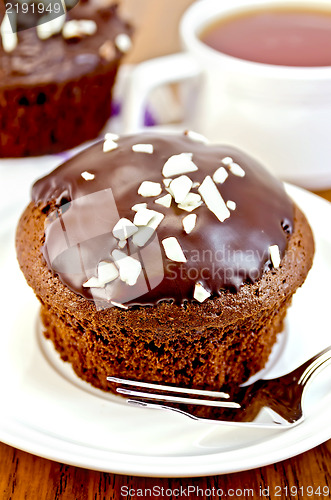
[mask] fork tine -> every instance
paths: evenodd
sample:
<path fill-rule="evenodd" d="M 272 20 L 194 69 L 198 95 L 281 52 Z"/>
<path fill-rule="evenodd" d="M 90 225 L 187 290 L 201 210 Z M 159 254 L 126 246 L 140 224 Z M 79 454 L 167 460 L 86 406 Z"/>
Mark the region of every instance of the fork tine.
<path fill-rule="evenodd" d="M 203 406 L 226 408 L 241 408 L 240 404 L 234 402 L 230 402 L 213 400 L 179 397 L 175 396 L 151 394 L 152 393 L 136 391 L 128 389 L 121 388 L 117 388 L 117 392 L 124 395 L 132 397 L 136 397 L 149 400 L 160 401 L 165 401 L 175 403 L 196 405 Z"/>
<path fill-rule="evenodd" d="M 161 391 L 172 392 L 176 393 L 196 395 L 200 396 L 217 397 L 229 399 L 230 395 L 224 392 L 203 390 L 173 386 L 164 385 L 133 380 L 124 379 L 116 377 L 107 377 L 107 381 L 123 385 L 129 385 L 135 387 L 150 389 Z"/>
<path fill-rule="evenodd" d="M 127 403 L 132 406 L 140 406 L 145 408 L 161 410 L 166 410 L 184 415 L 196 421 L 200 421 L 204 420 L 191 413 L 189 413 L 183 410 L 176 407 L 163 405 L 160 405 L 156 403 L 148 403 L 143 401 L 139 401 L 134 399 L 129 399 L 128 398 Z"/>
<path fill-rule="evenodd" d="M 325 349 L 320 353 L 304 364 L 303 367 L 308 365 L 301 375 L 298 384 L 306 385 L 310 379 L 314 375 L 318 373 L 320 369 L 322 369 L 327 366 L 331 363 L 331 347 Z M 299 367 L 297 370 L 301 369 Z"/>

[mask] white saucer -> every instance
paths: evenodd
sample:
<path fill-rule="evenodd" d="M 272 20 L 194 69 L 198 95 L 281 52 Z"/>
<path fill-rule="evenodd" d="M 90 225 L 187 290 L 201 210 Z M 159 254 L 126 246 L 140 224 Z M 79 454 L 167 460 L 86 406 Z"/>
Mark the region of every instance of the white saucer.
<path fill-rule="evenodd" d="M 16 262 L 13 241 L 14 226 L 3 225 L 5 229 L 0 235 L 1 316 L 3 324 L 0 333 L 0 439 L 7 444 L 50 459 L 87 468 L 117 473 L 162 477 L 202 476 L 239 471 L 269 464 L 285 459 L 310 449 L 331 437 L 331 380 L 329 368 L 319 375 L 307 393 L 305 403 L 306 421 L 290 430 L 244 429 L 194 422 L 183 416 L 165 412 L 128 407 L 121 398 L 105 394 L 84 383 L 73 374 L 70 366 L 60 361 L 51 344 L 40 339 L 36 329 L 39 307 L 33 293 L 26 284 Z M 316 245 L 316 254 L 313 268 L 304 285 L 296 294 L 287 318 L 287 335 L 268 373 L 268 377 L 278 376 L 290 370 L 331 343 L 330 327 L 331 239 L 330 230 L 331 204 L 298 188 L 289 186 L 288 191 L 307 215 L 314 230 Z"/>

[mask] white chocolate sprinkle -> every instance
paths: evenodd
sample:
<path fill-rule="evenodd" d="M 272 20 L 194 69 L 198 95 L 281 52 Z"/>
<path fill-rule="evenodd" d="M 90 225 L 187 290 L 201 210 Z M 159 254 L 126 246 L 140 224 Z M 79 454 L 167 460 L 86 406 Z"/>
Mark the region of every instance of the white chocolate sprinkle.
<path fill-rule="evenodd" d="M 201 197 L 199 194 L 190 192 L 182 203 L 178 204 L 178 208 L 179 208 L 188 212 L 190 212 L 201 206 L 203 202 L 202 203 Z"/>
<path fill-rule="evenodd" d="M 209 142 L 209 141 L 206 137 L 201 134 L 194 131 L 188 130 L 183 133 L 192 140 L 198 142 L 200 142 L 204 144 L 208 144 Z"/>
<path fill-rule="evenodd" d="M 86 20 L 82 19 L 76 20 L 70 20 L 66 22 L 63 27 L 62 32 L 63 38 L 67 39 L 87 36 L 91 36 L 95 34 L 97 30 L 97 24 L 92 20 Z"/>
<path fill-rule="evenodd" d="M 196 188 L 200 186 L 200 182 L 194 182 L 192 186 L 192 188 Z"/>
<path fill-rule="evenodd" d="M 185 175 L 180 175 L 182 176 L 178 177 L 171 182 L 169 188 L 177 204 L 183 202 L 190 191 L 192 187 L 193 182 L 192 181 L 189 177 Z"/>
<path fill-rule="evenodd" d="M 85 180 L 87 181 L 92 180 L 95 178 L 95 175 L 90 173 L 91 172 L 85 171 L 81 173 L 81 177 Z"/>
<path fill-rule="evenodd" d="M 122 249 L 127 245 L 127 240 L 119 240 L 118 243 L 118 247 Z"/>
<path fill-rule="evenodd" d="M 137 212 L 139 210 L 147 208 L 147 203 L 138 203 L 131 207 L 131 210 Z"/>
<path fill-rule="evenodd" d="M 186 262 L 186 258 L 180 245 L 178 241 L 175 237 L 169 237 L 162 240 L 162 244 L 164 248 L 165 253 L 168 258 L 169 259 L 176 262 Z"/>
<path fill-rule="evenodd" d="M 7 12 L 6 12 L 2 21 L 0 29 L 1 39 L 2 37 L 2 45 L 5 52 L 9 53 L 13 51 L 16 47 L 18 43 L 18 38 L 17 33 L 13 32 L 12 28 Z"/>
<path fill-rule="evenodd" d="M 83 284 L 82 286 L 86 288 L 103 288 L 103 286 L 99 281 L 97 277 L 92 277 L 84 283 Z"/>
<path fill-rule="evenodd" d="M 119 135 L 109 132 L 106 132 L 104 138 L 105 140 L 116 141 L 119 139 Z"/>
<path fill-rule="evenodd" d="M 236 208 L 236 203 L 234 201 L 230 200 L 229 199 L 226 203 L 226 205 L 230 210 L 234 211 Z"/>
<path fill-rule="evenodd" d="M 138 229 L 140 230 L 133 236 L 132 240 L 133 244 L 139 247 L 143 247 L 153 235 L 155 231 L 154 230 L 154 229 L 147 226 L 144 226 Z"/>
<path fill-rule="evenodd" d="M 138 194 L 144 197 L 151 197 L 158 196 L 161 194 L 162 190 L 161 184 L 159 183 L 154 182 L 150 181 L 143 181 L 138 190 Z"/>
<path fill-rule="evenodd" d="M 124 33 L 117 35 L 115 39 L 115 44 L 118 49 L 119 50 L 123 53 L 127 53 L 131 48 L 132 47 L 132 43 L 131 39 L 128 34 Z"/>
<path fill-rule="evenodd" d="M 163 167 L 162 171 L 163 177 L 170 177 L 174 175 L 180 175 L 186 173 L 193 172 L 198 170 L 198 168 L 192 160 L 193 154 L 191 153 L 183 153 L 171 156 L 166 162 Z"/>
<path fill-rule="evenodd" d="M 182 222 L 184 230 L 187 234 L 190 234 L 194 228 L 196 224 L 197 216 L 196 214 L 190 214 L 183 218 Z"/>
<path fill-rule="evenodd" d="M 232 158 L 230 157 L 226 157 L 222 159 L 221 162 L 224 165 L 228 166 L 234 162 Z"/>
<path fill-rule="evenodd" d="M 171 178 L 170 178 L 163 179 L 163 182 L 165 186 L 166 187 L 168 188 L 169 187 L 171 182 L 173 179 Z"/>
<path fill-rule="evenodd" d="M 193 296 L 195 299 L 202 303 L 203 302 L 209 297 L 212 295 L 199 283 L 196 283 Z"/>
<path fill-rule="evenodd" d="M 120 240 L 125 240 L 130 237 L 138 231 L 138 228 L 129 220 L 125 218 L 121 218 L 114 227 L 112 232 L 113 232 L 114 237 Z"/>
<path fill-rule="evenodd" d="M 64 25 L 66 18 L 65 13 L 60 16 L 54 18 L 49 21 L 44 22 L 48 16 L 46 15 L 40 18 L 41 23 L 36 26 L 37 35 L 40 40 L 45 40 L 61 32 Z M 64 1 L 60 3 L 65 7 Z"/>
<path fill-rule="evenodd" d="M 135 152 L 147 153 L 148 154 L 153 154 L 154 150 L 154 148 L 152 144 L 136 144 L 132 146 L 132 150 Z"/>
<path fill-rule="evenodd" d="M 133 223 L 137 226 L 147 226 L 148 224 L 154 216 L 158 214 L 156 211 L 145 208 L 146 209 L 139 209 L 135 215 Z"/>
<path fill-rule="evenodd" d="M 120 279 L 124 282 L 130 286 L 134 286 L 135 285 L 142 270 L 141 262 L 128 255 L 124 252 L 116 249 L 112 251 L 112 256 L 119 270 Z"/>
<path fill-rule="evenodd" d="M 106 137 L 104 142 L 103 145 L 103 152 L 106 153 L 110 152 L 118 148 L 118 144 L 113 140 L 109 138 Z"/>
<path fill-rule="evenodd" d="M 220 222 L 224 222 L 230 215 L 229 209 L 227 207 L 218 189 L 210 176 L 206 176 L 203 182 L 198 190 L 207 206 L 215 215 L 220 221 Z"/>
<path fill-rule="evenodd" d="M 229 168 L 232 174 L 239 177 L 243 177 L 245 176 L 245 172 L 242 168 L 241 166 L 236 163 L 233 163 L 229 165 Z"/>
<path fill-rule="evenodd" d="M 155 203 L 163 206 L 167 208 L 168 208 L 171 206 L 172 198 L 171 194 L 168 194 L 164 196 L 155 200 Z"/>
<path fill-rule="evenodd" d="M 269 247 L 269 249 L 270 257 L 274 268 L 279 268 L 281 261 L 280 251 L 278 245 L 273 245 Z"/>
<path fill-rule="evenodd" d="M 103 261 L 99 263 L 98 268 L 98 279 L 100 283 L 104 286 L 106 284 L 116 279 L 119 275 L 118 269 L 117 268 L 114 263 L 108 262 L 103 262 Z"/>
<path fill-rule="evenodd" d="M 153 235 L 155 231 L 164 218 L 164 214 L 156 212 L 155 213 L 156 215 L 151 219 L 149 223 L 145 226 L 140 227 L 138 232 L 137 233 L 133 235 L 132 242 L 136 245 L 142 248 Z"/>
<path fill-rule="evenodd" d="M 214 182 L 222 184 L 224 183 L 228 176 L 228 172 L 223 166 L 219 168 L 214 172 L 213 177 Z"/>
<path fill-rule="evenodd" d="M 155 212 L 155 214 L 153 218 L 152 218 L 148 224 L 148 228 L 149 227 L 153 229 L 156 230 L 157 228 L 164 218 L 164 214 L 157 212 Z"/>

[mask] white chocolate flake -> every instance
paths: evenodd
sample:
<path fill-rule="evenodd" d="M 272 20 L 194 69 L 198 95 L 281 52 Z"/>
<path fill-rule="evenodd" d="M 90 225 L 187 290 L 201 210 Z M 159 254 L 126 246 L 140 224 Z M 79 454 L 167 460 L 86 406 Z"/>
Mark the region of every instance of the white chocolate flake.
<path fill-rule="evenodd" d="M 112 253 L 112 256 L 116 264 L 119 269 L 119 276 L 121 280 L 130 286 L 134 286 L 135 285 L 142 270 L 141 262 L 126 254 L 126 253 L 120 250 L 115 249 Z"/>
<path fill-rule="evenodd" d="M 120 33 L 122 34 L 117 35 L 115 39 L 115 44 L 118 50 L 119 50 L 123 53 L 127 53 L 131 48 L 132 47 L 132 43 L 131 39 L 128 34 L 124 33 Z"/>
<path fill-rule="evenodd" d="M 98 265 L 98 277 L 91 277 L 88 281 L 83 284 L 83 287 L 88 288 L 104 288 L 106 284 L 114 280 L 119 276 L 119 272 L 114 263 L 101 261 Z"/>
<path fill-rule="evenodd" d="M 118 148 L 118 144 L 113 140 L 109 138 L 106 137 L 104 142 L 103 145 L 103 152 L 106 153 L 110 152 Z"/>
<path fill-rule="evenodd" d="M 138 230 L 138 229 L 130 220 L 125 218 L 121 218 L 114 227 L 112 232 L 113 232 L 114 237 L 120 240 L 125 240 L 135 234 Z"/>
<path fill-rule="evenodd" d="M 177 204 L 183 202 L 190 191 L 192 187 L 193 182 L 192 181 L 189 177 L 185 175 L 180 175 L 182 176 L 178 177 L 171 182 L 169 188 Z"/>
<path fill-rule="evenodd" d="M 171 178 L 170 178 L 163 179 L 163 182 L 165 186 L 166 187 L 168 188 L 169 187 L 171 182 L 173 179 Z"/>
<path fill-rule="evenodd" d="M 131 207 L 131 210 L 137 212 L 139 210 L 147 208 L 147 203 L 138 203 Z"/>
<path fill-rule="evenodd" d="M 133 223 L 137 226 L 147 226 L 148 224 L 152 219 L 154 217 L 159 213 L 155 211 L 145 208 L 146 209 L 141 209 L 136 212 Z"/>
<path fill-rule="evenodd" d="M 201 303 L 211 296 L 210 292 L 207 291 L 200 283 L 196 283 L 193 296 L 195 299 Z"/>
<path fill-rule="evenodd" d="M 228 200 L 226 203 L 226 205 L 229 209 L 233 211 L 236 210 L 236 206 L 237 206 L 235 202 L 231 200 Z"/>
<path fill-rule="evenodd" d="M 148 224 L 148 228 L 149 227 L 153 229 L 156 230 L 157 228 L 164 218 L 164 214 L 157 212 L 155 212 L 155 216 L 152 218 Z"/>
<path fill-rule="evenodd" d="M 103 288 L 104 286 L 99 281 L 97 277 L 92 277 L 84 283 L 83 284 L 82 286 L 85 288 Z"/>
<path fill-rule="evenodd" d="M 243 177 L 245 176 L 245 172 L 242 168 L 241 166 L 236 163 L 231 163 L 229 166 L 229 168 L 232 174 L 239 177 Z"/>
<path fill-rule="evenodd" d="M 141 227 L 137 233 L 133 236 L 132 240 L 133 244 L 139 247 L 143 247 L 152 236 L 154 234 L 154 230 L 152 229 L 147 226 L 143 227 Z"/>
<path fill-rule="evenodd" d="M 190 234 L 194 228 L 196 224 L 197 216 L 196 214 L 189 214 L 182 219 L 182 222 L 184 230 L 187 234 Z"/>
<path fill-rule="evenodd" d="M 154 234 L 154 233 L 159 225 L 162 221 L 165 215 L 161 213 L 155 212 L 156 215 L 151 219 L 149 223 L 145 226 L 140 227 L 138 232 L 137 233 L 133 235 L 132 241 L 136 246 L 143 247 L 147 242 Z"/>
<path fill-rule="evenodd" d="M 204 144 L 209 144 L 209 140 L 204 136 L 201 134 L 194 131 L 188 130 L 183 133 L 192 140 L 198 142 L 200 142 Z"/>
<path fill-rule="evenodd" d="M 115 50 L 113 42 L 109 40 L 107 40 L 99 47 L 99 51 L 98 51 L 100 56 L 107 61 L 110 61 L 115 58 L 116 53 Z"/>
<path fill-rule="evenodd" d="M 118 243 L 118 247 L 122 249 L 127 245 L 127 240 L 119 240 Z"/>
<path fill-rule="evenodd" d="M 162 171 L 163 177 L 170 177 L 174 175 L 180 175 L 186 173 L 193 172 L 198 170 L 198 168 L 192 160 L 193 154 L 191 153 L 179 153 L 181 154 L 171 156 L 166 162 L 163 167 Z"/>
<path fill-rule="evenodd" d="M 155 231 L 154 230 L 154 229 L 147 226 L 144 226 L 138 229 L 140 230 L 133 236 L 132 240 L 133 244 L 139 247 L 143 247 L 153 235 Z"/>
<path fill-rule="evenodd" d="M 178 204 L 178 208 L 188 212 L 191 212 L 203 204 L 202 200 L 200 195 L 196 193 L 192 193 L 190 192 L 187 196 L 182 203 Z"/>
<path fill-rule="evenodd" d="M 45 22 L 48 17 L 47 15 L 40 17 L 40 23 L 36 27 L 37 35 L 40 40 L 45 40 L 61 32 L 65 22 L 66 18 L 66 14 L 64 12 L 62 15 Z M 63 0 L 61 3 L 65 11 L 65 4 Z"/>
<path fill-rule="evenodd" d="M 222 159 L 221 162 L 224 165 L 228 166 L 234 162 L 232 158 L 230 157 L 226 157 Z"/>
<path fill-rule="evenodd" d="M 278 245 L 271 245 L 269 248 L 270 257 L 274 268 L 279 268 L 281 261 L 280 251 Z"/>
<path fill-rule="evenodd" d="M 17 33 L 15 33 L 12 29 L 12 28 L 7 12 L 6 12 L 2 21 L 0 28 L 0 32 L 2 41 L 2 45 L 5 52 L 9 53 L 13 51 L 16 47 L 18 43 L 18 38 Z"/>
<path fill-rule="evenodd" d="M 172 198 L 171 194 L 168 194 L 164 196 L 155 200 L 155 203 L 163 206 L 167 208 L 168 208 L 171 206 Z"/>
<path fill-rule="evenodd" d="M 169 259 L 176 262 L 186 262 L 186 258 L 180 245 L 178 241 L 175 237 L 169 237 L 162 240 L 162 244 L 164 248 L 165 253 L 168 258 Z"/>
<path fill-rule="evenodd" d="M 156 182 L 148 181 L 143 181 L 138 190 L 138 194 L 144 197 L 151 197 L 158 196 L 161 194 L 162 190 L 161 184 Z"/>
<path fill-rule="evenodd" d="M 87 181 L 92 180 L 95 178 L 95 175 L 87 171 L 85 171 L 81 173 L 81 177 L 85 180 Z"/>
<path fill-rule="evenodd" d="M 198 190 L 207 206 L 215 215 L 221 222 L 223 222 L 230 217 L 230 212 L 225 203 L 218 189 L 210 176 L 206 176 L 203 182 Z"/>
<path fill-rule="evenodd" d="M 119 135 L 109 132 L 108 132 L 106 133 L 105 134 L 104 139 L 106 140 L 115 141 L 115 142 L 119 139 Z"/>
<path fill-rule="evenodd" d="M 63 26 L 62 31 L 63 38 L 67 39 L 74 38 L 81 38 L 85 36 L 91 36 L 95 34 L 97 30 L 97 24 L 92 20 L 86 20 L 82 19 L 76 20 L 70 20 L 66 22 Z"/>
<path fill-rule="evenodd" d="M 114 263 L 110 262 L 105 262 L 103 261 L 98 264 L 98 279 L 99 281 L 103 286 L 108 283 L 116 279 L 119 275 L 118 269 L 117 268 Z"/>
<path fill-rule="evenodd" d="M 228 177 L 228 173 L 226 169 L 223 166 L 219 168 L 214 172 L 213 177 L 214 182 L 217 183 L 223 184 L 227 178 Z"/>
<path fill-rule="evenodd" d="M 137 152 L 151 154 L 153 154 L 154 150 L 154 148 L 152 144 L 136 144 L 132 146 L 132 151 Z"/>

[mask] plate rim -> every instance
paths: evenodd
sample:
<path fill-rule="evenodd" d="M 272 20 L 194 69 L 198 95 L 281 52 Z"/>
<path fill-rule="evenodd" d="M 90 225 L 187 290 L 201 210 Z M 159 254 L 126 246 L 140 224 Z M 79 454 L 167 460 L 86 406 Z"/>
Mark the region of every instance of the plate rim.
<path fill-rule="evenodd" d="M 41 429 L 30 429 L 24 434 L 24 425 L 18 421 L 14 422 L 6 421 L 9 414 L 3 413 L 0 417 L 0 440 L 9 445 L 35 455 L 48 459 L 87 469 L 119 474 L 165 478 L 170 477 L 197 477 L 238 472 L 268 465 L 287 459 L 309 450 L 331 438 L 331 430 L 326 426 L 318 426 L 316 431 L 290 443 L 287 447 L 272 447 L 261 454 L 261 446 L 263 450 L 264 441 L 247 445 L 243 448 L 239 448 L 232 450 L 224 450 L 203 455 L 179 456 L 137 455 L 109 450 L 102 450 L 92 447 L 88 444 L 82 445 L 70 442 L 68 451 L 68 440 L 45 434 Z M 331 216 L 331 203 L 314 194 L 296 186 L 286 185 L 287 190 L 294 200 L 306 214 L 309 220 L 309 214 L 307 210 L 310 201 L 327 209 Z M 268 439 L 268 443 L 281 439 L 289 433 L 299 434 L 305 422 L 299 426 L 290 429 L 282 430 Z M 317 417 L 314 413 L 313 419 L 318 421 L 325 419 L 325 414 L 320 413 Z M 245 449 L 244 458 L 237 457 Z M 321 224 L 328 217 L 323 213 Z M 247 462 L 246 454 L 250 454 L 250 462 Z M 327 238 L 331 243 L 331 236 L 327 234 Z M 33 439 L 35 433 L 40 439 Z M 92 452 L 97 453 L 93 458 Z M 323 406 L 327 404 L 327 397 Z"/>

